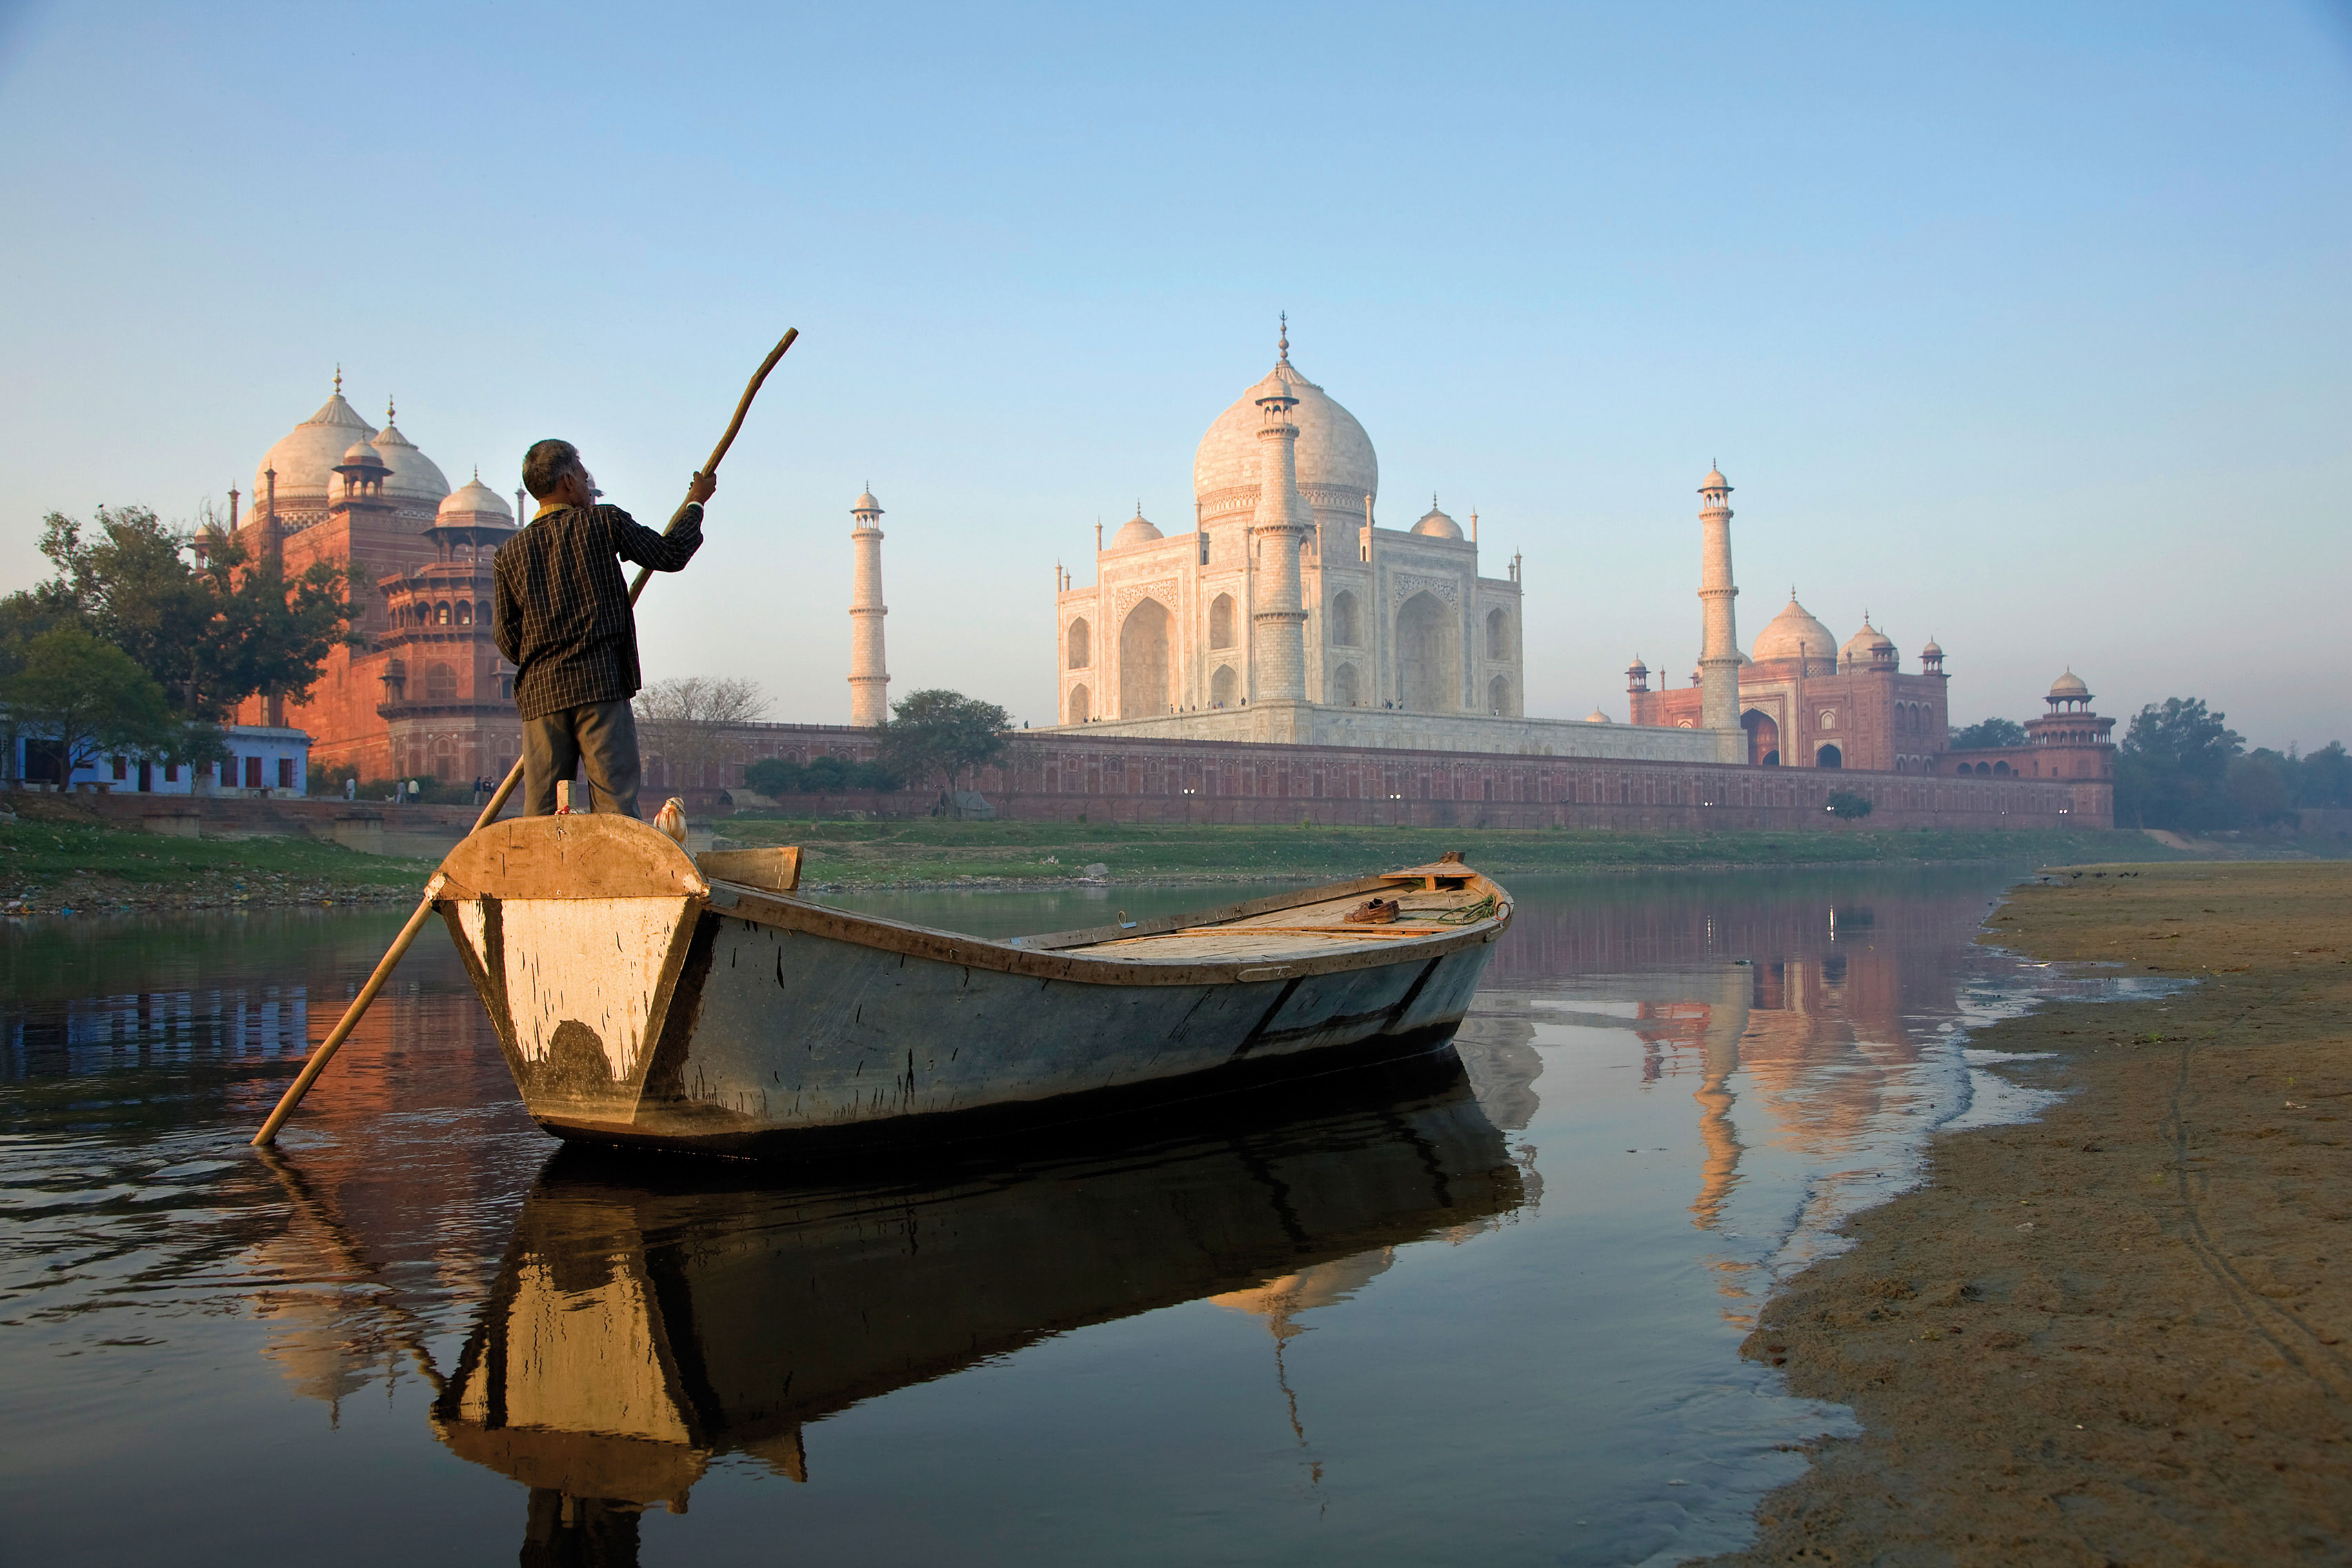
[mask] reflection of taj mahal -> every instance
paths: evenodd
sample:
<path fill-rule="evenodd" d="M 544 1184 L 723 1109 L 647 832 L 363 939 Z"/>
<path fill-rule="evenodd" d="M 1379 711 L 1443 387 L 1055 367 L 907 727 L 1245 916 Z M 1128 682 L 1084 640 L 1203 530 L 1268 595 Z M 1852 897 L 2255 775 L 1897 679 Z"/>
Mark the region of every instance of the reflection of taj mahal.
<path fill-rule="evenodd" d="M 1286 334 L 1276 366 L 1211 424 L 1194 460 L 1195 528 L 1168 535 L 1139 512 L 1097 550 L 1097 584 L 1079 588 L 1056 566 L 1058 705 L 1062 723 L 1130 736 L 1732 762 L 1727 736 L 1526 718 L 1519 558 L 1499 577 L 1481 575 L 1475 512 L 1468 532 L 1435 504 L 1407 531 L 1377 526 L 1378 462 L 1370 438 L 1353 416 L 1291 365 Z"/>

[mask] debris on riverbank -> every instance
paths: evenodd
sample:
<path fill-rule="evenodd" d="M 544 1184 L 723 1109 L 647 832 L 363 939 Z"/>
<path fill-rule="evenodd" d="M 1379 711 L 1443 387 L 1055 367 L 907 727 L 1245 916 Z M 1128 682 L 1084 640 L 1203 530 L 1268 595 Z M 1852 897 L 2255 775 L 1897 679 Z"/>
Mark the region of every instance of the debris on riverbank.
<path fill-rule="evenodd" d="M 1932 1143 L 1927 1183 L 1849 1222 L 1853 1249 L 1801 1272 L 1769 1301 L 1745 1352 L 1785 1371 L 1793 1392 L 1853 1406 L 1863 1435 L 1821 1445 L 1810 1475 L 1765 1499 L 1758 1543 L 1717 1564 L 1906 1561 L 2071 1563 L 2334 1560 L 2352 1537 L 2352 1164 L 2344 1155 L 2352 1079 L 2352 865 L 2276 863 L 2093 868 L 2051 874 L 2017 891 L 1994 918 L 1988 939 L 2047 960 L 2103 963 L 2198 982 L 2164 1000 L 2062 1004 L 1983 1030 L 1971 1046 L 2035 1057 L 2005 1070 L 2067 1096 L 2031 1122 L 1941 1135 Z"/>

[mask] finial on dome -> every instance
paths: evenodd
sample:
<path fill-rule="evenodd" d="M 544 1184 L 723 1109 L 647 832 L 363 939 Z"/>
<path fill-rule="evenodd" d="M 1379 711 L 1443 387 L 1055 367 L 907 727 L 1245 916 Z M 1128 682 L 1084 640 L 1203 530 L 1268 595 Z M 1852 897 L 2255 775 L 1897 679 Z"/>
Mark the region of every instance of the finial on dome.
<path fill-rule="evenodd" d="M 396 423 L 396 409 L 394 397 L 388 394 L 387 400 L 387 410 L 386 422 L 388 426 Z"/>
<path fill-rule="evenodd" d="M 1278 351 L 1281 363 L 1287 363 L 1286 310 L 1279 313 L 1280 331 L 1278 339 Z"/>
<path fill-rule="evenodd" d="M 342 389 L 342 373 L 339 363 L 337 363 L 334 374 L 333 385 L 335 395 L 340 396 Z"/>

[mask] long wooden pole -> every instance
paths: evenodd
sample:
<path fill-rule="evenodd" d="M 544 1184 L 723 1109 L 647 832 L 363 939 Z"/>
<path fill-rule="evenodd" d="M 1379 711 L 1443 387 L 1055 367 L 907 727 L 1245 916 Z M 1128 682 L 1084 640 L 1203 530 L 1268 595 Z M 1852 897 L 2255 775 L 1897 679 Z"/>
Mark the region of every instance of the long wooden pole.
<path fill-rule="evenodd" d="M 435 906 L 437 888 L 429 883 L 425 896 L 338 1023 L 306 1060 L 303 1068 L 250 1142 L 255 1146 L 268 1146 L 338 1052 L 419 934 Z M 767 376 L 797 339 L 797 329 L 791 329 L 776 344 L 748 384 L 721 438 L 697 476 L 714 473 L 738 435 L 749 409 Z M 524 761 L 520 755 L 471 829 L 477 833 L 495 820 L 524 776 Z M 652 575 L 650 568 L 641 568 L 630 588 L 630 602 L 634 607 Z"/>

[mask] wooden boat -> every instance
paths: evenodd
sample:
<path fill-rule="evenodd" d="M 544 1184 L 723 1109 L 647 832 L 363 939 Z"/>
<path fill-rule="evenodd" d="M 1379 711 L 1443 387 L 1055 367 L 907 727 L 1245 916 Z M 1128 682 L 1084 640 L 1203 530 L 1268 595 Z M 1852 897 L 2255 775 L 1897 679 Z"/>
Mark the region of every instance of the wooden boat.
<path fill-rule="evenodd" d="M 430 887 L 493 1022 L 529 1113 L 558 1137 L 735 1154 L 816 1152 L 846 1145 L 967 1136 L 1003 1126 L 1071 1120 L 1445 1050 L 1512 910 L 1505 889 L 1451 857 L 1441 862 L 1174 917 L 998 942 L 835 910 L 795 897 L 797 850 L 728 851 L 692 857 L 654 826 L 617 816 L 575 815 L 503 820 L 471 835 L 443 864 Z M 1383 894 L 1402 905 L 1392 923 L 1349 923 L 1348 912 Z"/>
<path fill-rule="evenodd" d="M 622 1511 L 663 1502 L 682 1512 L 689 1488 L 722 1456 L 740 1455 L 799 1481 L 810 1473 L 801 1429 L 855 1405 L 1018 1351 L 1059 1333 L 1203 1298 L 1269 1318 L 1338 1297 L 1384 1272 L 1394 1248 L 1441 1234 L 1458 1241 L 1528 1202 L 1527 1180 L 1454 1063 L 1425 1091 L 1396 1095 L 1381 1074 L 1269 1095 L 1280 1104 L 1137 1141 L 1123 1123 L 1066 1130 L 1006 1158 L 971 1157 L 947 1166 L 895 1160 L 851 1179 L 772 1182 L 772 1166 L 702 1167 L 562 1150 L 526 1198 L 497 1281 L 433 1409 L 434 1430 L 453 1452 L 560 1499 L 567 1514 L 597 1501 Z"/>

